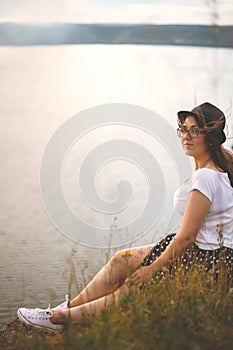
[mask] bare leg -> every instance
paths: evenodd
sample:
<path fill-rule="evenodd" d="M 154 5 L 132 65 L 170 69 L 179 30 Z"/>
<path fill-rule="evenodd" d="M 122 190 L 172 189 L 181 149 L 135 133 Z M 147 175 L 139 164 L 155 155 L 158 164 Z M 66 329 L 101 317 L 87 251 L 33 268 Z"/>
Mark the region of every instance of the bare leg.
<path fill-rule="evenodd" d="M 114 292 L 117 288 L 123 284 L 127 276 L 135 271 L 140 265 L 142 261 L 150 251 L 154 245 L 154 244 L 146 246 L 123 250 L 119 252 L 115 253 L 108 263 L 99 271 L 81 293 L 71 300 L 69 304 L 70 308 L 84 304 L 107 295 Z M 124 256 L 121 254 L 124 253 Z M 108 298 L 112 297 L 108 296 Z M 100 299 L 98 302 L 100 303 Z"/>
<path fill-rule="evenodd" d="M 50 320 L 53 323 L 59 323 L 64 324 L 69 318 L 74 323 L 80 323 L 84 320 L 89 319 L 94 316 L 98 316 L 102 311 L 110 307 L 114 302 L 117 306 L 119 303 L 120 297 L 122 293 L 127 293 L 129 290 L 127 284 L 124 283 L 121 287 L 118 288 L 115 292 L 94 300 L 81 305 L 64 310 L 55 310 Z"/>

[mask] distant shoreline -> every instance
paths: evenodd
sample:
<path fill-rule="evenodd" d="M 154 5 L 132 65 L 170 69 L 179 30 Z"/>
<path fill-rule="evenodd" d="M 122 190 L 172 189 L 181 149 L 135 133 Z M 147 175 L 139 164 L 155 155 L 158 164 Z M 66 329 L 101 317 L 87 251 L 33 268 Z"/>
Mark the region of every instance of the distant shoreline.
<path fill-rule="evenodd" d="M 0 46 L 17 46 L 40 45 L 60 45 L 83 44 L 101 44 L 122 45 L 126 44 L 141 45 L 164 45 L 187 46 L 213 47 L 220 48 L 233 48 L 233 26 L 201 25 L 163 25 L 141 24 L 87 24 L 65 23 L 57 23 L 41 25 L 36 25 L 19 23 L 0 23 Z"/>

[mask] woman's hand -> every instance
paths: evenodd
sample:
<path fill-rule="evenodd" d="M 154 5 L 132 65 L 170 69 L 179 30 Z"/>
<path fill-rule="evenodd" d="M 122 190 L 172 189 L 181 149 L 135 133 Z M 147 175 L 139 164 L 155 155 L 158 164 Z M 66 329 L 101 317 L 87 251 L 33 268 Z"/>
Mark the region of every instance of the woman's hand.
<path fill-rule="evenodd" d="M 130 277 L 130 278 L 135 285 L 139 287 L 151 280 L 151 277 L 152 279 L 154 273 L 151 265 L 147 266 L 143 266 L 141 267 L 133 273 Z"/>

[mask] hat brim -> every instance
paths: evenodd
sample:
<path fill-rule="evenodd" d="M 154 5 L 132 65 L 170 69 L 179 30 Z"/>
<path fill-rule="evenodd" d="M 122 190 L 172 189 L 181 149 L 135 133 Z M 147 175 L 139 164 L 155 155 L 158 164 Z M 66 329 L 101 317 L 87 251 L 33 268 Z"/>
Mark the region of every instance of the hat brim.
<path fill-rule="evenodd" d="M 186 118 L 187 116 L 191 116 L 195 117 L 199 116 L 197 114 L 191 111 L 179 111 L 177 114 L 180 121 L 183 122 Z"/>

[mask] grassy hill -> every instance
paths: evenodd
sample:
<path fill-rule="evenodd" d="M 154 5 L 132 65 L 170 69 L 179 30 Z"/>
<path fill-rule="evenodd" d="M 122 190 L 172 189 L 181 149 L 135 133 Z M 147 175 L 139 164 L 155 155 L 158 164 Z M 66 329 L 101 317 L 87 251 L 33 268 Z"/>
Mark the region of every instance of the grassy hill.
<path fill-rule="evenodd" d="M 232 328 L 233 324 L 232 305 L 233 290 L 228 285 L 224 274 L 220 276 L 218 284 L 212 280 L 211 272 L 208 276 L 196 266 L 188 277 L 180 270 L 173 279 L 167 277 L 152 285 L 145 286 L 141 289 L 132 290 L 127 294 L 123 295 L 119 306 L 112 305 L 108 310 L 103 311 L 101 315 L 88 319 L 84 323 L 76 325 L 68 324 L 64 334 L 51 334 L 25 326 L 16 320 L 8 324 L 0 333 L 0 348 L 5 350 L 9 349 L 14 350 L 108 350 L 182 350 L 228 350 L 232 349 L 233 337 Z"/>

